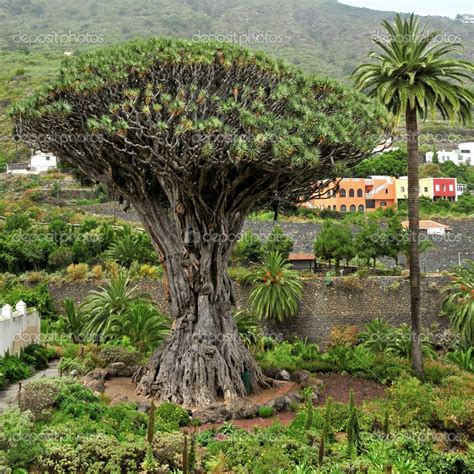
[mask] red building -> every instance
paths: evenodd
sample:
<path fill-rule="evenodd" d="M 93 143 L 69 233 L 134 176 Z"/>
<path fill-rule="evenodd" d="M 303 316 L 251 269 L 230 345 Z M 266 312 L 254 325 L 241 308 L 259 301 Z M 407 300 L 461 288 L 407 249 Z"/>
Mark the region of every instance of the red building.
<path fill-rule="evenodd" d="M 456 201 L 457 195 L 456 191 L 457 187 L 457 183 L 456 178 L 433 178 L 433 201 L 444 199 L 451 201 Z"/>

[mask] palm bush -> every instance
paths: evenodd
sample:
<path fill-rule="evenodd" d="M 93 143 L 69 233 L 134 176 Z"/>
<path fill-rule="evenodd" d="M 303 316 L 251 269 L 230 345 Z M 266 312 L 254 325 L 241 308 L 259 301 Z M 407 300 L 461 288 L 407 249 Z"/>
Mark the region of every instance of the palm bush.
<path fill-rule="evenodd" d="M 124 336 L 128 337 L 133 346 L 143 353 L 151 352 L 159 346 L 169 333 L 170 325 L 169 319 L 162 315 L 154 305 L 144 302 L 139 302 L 134 304 L 123 314 L 119 317 L 114 317 L 110 324 L 104 332 L 104 336 L 120 339 Z"/>
<path fill-rule="evenodd" d="M 443 313 L 449 317 L 450 323 L 454 329 L 458 332 L 463 340 L 470 345 L 474 344 L 474 262 L 469 262 L 466 266 L 462 267 L 455 271 L 452 280 L 448 286 L 443 290 L 446 295 L 443 305 Z"/>
<path fill-rule="evenodd" d="M 86 299 L 82 306 L 82 310 L 85 314 L 86 322 L 85 329 L 92 334 L 99 336 L 107 333 L 116 321 L 127 315 L 136 304 L 143 303 L 150 303 L 150 296 L 139 292 L 137 286 L 133 286 L 126 271 L 119 271 L 114 277 L 113 275 L 107 285 L 91 292 Z"/>
<path fill-rule="evenodd" d="M 113 241 L 108 249 L 104 252 L 104 256 L 109 259 L 116 262 L 122 266 L 128 268 L 131 266 L 134 261 L 140 262 L 153 261 L 155 253 L 146 234 L 135 232 L 127 225 L 117 236 Z"/>
<path fill-rule="evenodd" d="M 283 256 L 277 252 L 271 252 L 264 256 L 262 264 L 258 265 L 250 275 L 249 280 L 253 286 L 250 296 L 250 303 L 252 311 L 257 317 L 277 320 L 282 321 L 288 317 L 297 315 L 298 306 L 302 293 L 302 285 L 299 273 L 291 268 L 290 264 L 284 260 Z"/>

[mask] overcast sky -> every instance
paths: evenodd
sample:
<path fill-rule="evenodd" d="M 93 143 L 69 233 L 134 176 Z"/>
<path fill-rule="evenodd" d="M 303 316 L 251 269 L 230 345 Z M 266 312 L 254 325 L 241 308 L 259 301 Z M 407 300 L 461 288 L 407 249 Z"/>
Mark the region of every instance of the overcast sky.
<path fill-rule="evenodd" d="M 338 0 L 342 3 L 349 5 L 360 7 L 364 7 L 376 10 L 387 11 L 392 11 L 406 13 L 414 13 L 422 15 L 433 15 L 454 17 L 458 14 L 474 14 L 474 0 Z"/>

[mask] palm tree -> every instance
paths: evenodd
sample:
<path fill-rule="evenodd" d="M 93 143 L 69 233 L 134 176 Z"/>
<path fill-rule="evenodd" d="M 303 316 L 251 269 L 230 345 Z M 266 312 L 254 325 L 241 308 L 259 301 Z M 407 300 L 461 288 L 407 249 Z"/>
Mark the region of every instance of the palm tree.
<path fill-rule="evenodd" d="M 411 351 L 413 370 L 418 377 L 423 377 L 423 365 L 421 345 L 419 230 L 419 218 L 418 199 L 419 189 L 418 118 L 434 117 L 437 112 L 445 119 L 467 121 L 471 121 L 471 110 L 474 94 L 465 87 L 464 81 L 470 82 L 474 69 L 474 65 L 470 62 L 452 58 L 448 55 L 458 54 L 463 45 L 455 43 L 447 44 L 434 42 L 439 32 L 428 32 L 425 25 L 421 26 L 418 18 L 412 14 L 406 19 L 397 14 L 393 24 L 383 21 L 383 26 L 389 35 L 387 40 L 378 39 L 374 41 L 381 51 L 369 53 L 374 62 L 360 65 L 353 73 L 356 87 L 379 99 L 394 115 L 398 122 L 403 116 L 406 122 L 408 163 L 408 192 L 410 251 L 410 279 L 411 301 L 412 339 Z"/>
<path fill-rule="evenodd" d="M 460 335 L 463 341 L 469 345 L 474 345 L 474 262 L 471 262 L 460 268 L 455 271 L 450 284 L 444 290 L 446 297 L 443 303 L 444 314 L 448 316 L 453 327 Z"/>
<path fill-rule="evenodd" d="M 151 299 L 149 295 L 138 292 L 137 286 L 132 286 L 130 279 L 125 271 L 119 271 L 117 275 L 112 277 L 107 285 L 91 292 L 87 297 L 81 308 L 85 315 L 86 321 L 86 330 L 90 333 L 97 337 L 107 332 L 116 319 L 123 317 L 128 313 L 133 306 L 139 303 L 149 303 Z"/>
<path fill-rule="evenodd" d="M 162 315 L 155 306 L 149 303 L 135 303 L 126 312 L 126 313 L 114 318 L 103 335 L 119 339 L 124 336 L 127 336 L 132 344 L 142 353 L 152 352 L 161 344 L 169 333 L 171 324 L 169 319 Z"/>
<path fill-rule="evenodd" d="M 250 295 L 250 304 L 252 311 L 257 317 L 273 319 L 277 321 L 282 321 L 287 317 L 296 315 L 299 303 L 302 293 L 302 284 L 298 271 L 291 269 L 291 265 L 287 262 L 279 252 L 269 252 L 264 258 L 262 264 L 256 267 L 247 279 L 254 285 Z"/>

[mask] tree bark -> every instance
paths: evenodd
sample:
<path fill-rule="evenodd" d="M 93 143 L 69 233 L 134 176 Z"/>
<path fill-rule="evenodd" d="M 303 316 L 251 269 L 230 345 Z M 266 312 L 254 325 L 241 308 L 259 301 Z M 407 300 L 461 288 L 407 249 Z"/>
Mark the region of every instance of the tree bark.
<path fill-rule="evenodd" d="M 224 219 L 220 222 L 232 222 L 229 228 L 215 232 L 201 228 L 203 220 L 193 218 L 188 209 L 181 214 L 185 226 L 174 224 L 171 219 L 166 221 L 177 233 L 166 233 L 162 222 L 164 217 L 156 214 L 152 208 L 136 203 L 137 208 L 157 250 L 162 254 L 167 270 L 171 313 L 173 320 L 172 330 L 168 338 L 152 356 L 148 364 L 133 376 L 140 394 L 164 401 L 168 401 L 189 407 L 205 406 L 220 400 L 226 403 L 246 395 L 246 389 L 242 378 L 244 371 L 248 373 L 253 392 L 267 385 L 267 381 L 248 350 L 241 341 L 231 310 L 234 299 L 233 285 L 226 272 L 228 259 L 233 245 L 233 235 L 237 235 L 243 224 L 243 218 Z"/>
<path fill-rule="evenodd" d="M 409 228 L 409 258 L 410 280 L 411 322 L 412 323 L 411 342 L 411 348 L 412 368 L 415 375 L 421 379 L 423 376 L 423 362 L 421 342 L 421 338 L 422 324 L 420 310 L 420 263 L 419 240 L 419 167 L 417 115 L 416 109 L 407 109 L 406 116 L 407 143 L 408 165 L 408 206 Z"/>

